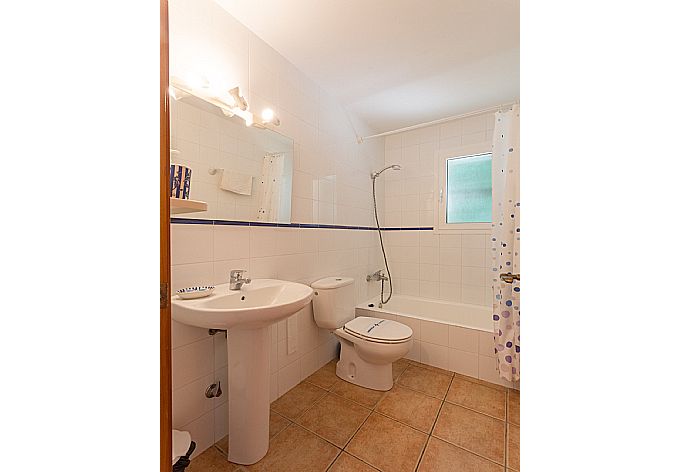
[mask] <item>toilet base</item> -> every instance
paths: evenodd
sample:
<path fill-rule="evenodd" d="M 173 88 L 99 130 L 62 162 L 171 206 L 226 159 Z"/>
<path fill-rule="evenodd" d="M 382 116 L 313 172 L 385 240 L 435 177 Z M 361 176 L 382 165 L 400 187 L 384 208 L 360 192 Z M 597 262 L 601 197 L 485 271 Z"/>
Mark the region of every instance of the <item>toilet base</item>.
<path fill-rule="evenodd" d="M 393 386 L 392 363 L 378 364 L 373 364 L 362 359 L 356 352 L 353 344 L 345 340 L 341 340 L 340 359 L 336 366 L 336 375 L 340 378 L 346 381 L 365 388 L 382 391 L 390 390 Z"/>

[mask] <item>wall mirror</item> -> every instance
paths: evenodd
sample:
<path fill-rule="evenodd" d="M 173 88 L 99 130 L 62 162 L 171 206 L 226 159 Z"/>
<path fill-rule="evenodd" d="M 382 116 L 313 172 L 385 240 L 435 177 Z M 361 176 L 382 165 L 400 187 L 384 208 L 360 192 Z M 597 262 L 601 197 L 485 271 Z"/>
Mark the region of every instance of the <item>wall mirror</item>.
<path fill-rule="evenodd" d="M 182 210 L 175 211 L 174 217 L 187 218 L 280 223 L 290 223 L 293 158 L 293 140 L 270 129 L 246 126 L 245 121 L 237 116 L 228 117 L 216 106 L 196 96 L 188 95 L 181 98 L 170 100 L 171 164 L 182 165 L 191 169 L 189 201 L 206 203 L 206 210 L 186 213 Z"/>

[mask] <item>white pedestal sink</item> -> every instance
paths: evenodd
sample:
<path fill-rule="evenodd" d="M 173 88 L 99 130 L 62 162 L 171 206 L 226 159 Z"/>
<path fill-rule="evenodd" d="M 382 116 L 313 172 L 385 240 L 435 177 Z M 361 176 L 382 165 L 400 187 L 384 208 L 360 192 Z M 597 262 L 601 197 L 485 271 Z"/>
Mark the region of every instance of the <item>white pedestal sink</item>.
<path fill-rule="evenodd" d="M 270 337 L 269 326 L 296 313 L 311 301 L 313 292 L 311 288 L 303 284 L 272 279 L 257 279 L 235 291 L 229 290 L 229 284 L 218 285 L 210 297 L 188 300 L 179 299 L 176 295 L 172 300 L 172 316 L 174 320 L 188 325 L 206 328 L 227 329 L 229 416 L 229 435 L 228 460 L 240 464 L 249 465 L 257 462 L 268 452 L 269 438 L 270 381 Z"/>

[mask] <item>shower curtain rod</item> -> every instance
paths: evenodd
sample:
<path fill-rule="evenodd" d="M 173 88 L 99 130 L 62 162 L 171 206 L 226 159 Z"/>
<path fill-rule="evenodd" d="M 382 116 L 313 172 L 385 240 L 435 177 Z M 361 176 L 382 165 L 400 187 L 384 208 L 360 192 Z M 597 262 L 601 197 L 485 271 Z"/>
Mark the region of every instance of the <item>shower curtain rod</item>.
<path fill-rule="evenodd" d="M 510 103 L 486 108 L 462 114 L 422 123 L 410 126 L 373 135 L 362 137 L 358 137 L 358 142 L 361 144 L 364 140 L 373 138 L 382 137 L 407 131 L 413 130 L 419 128 L 433 125 L 481 114 L 501 110 L 506 107 L 509 107 L 518 104 L 519 102 Z"/>

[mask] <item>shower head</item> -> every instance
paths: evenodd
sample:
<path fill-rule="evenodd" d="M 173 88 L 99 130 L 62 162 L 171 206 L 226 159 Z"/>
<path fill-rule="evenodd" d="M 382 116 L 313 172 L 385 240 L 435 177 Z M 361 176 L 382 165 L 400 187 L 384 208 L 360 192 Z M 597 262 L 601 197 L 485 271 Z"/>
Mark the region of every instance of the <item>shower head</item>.
<path fill-rule="evenodd" d="M 397 171 L 401 170 L 401 166 L 397 164 L 394 164 L 384 168 L 377 172 L 373 172 L 370 177 L 374 180 L 378 177 L 385 171 L 389 169 L 392 169 Z"/>

